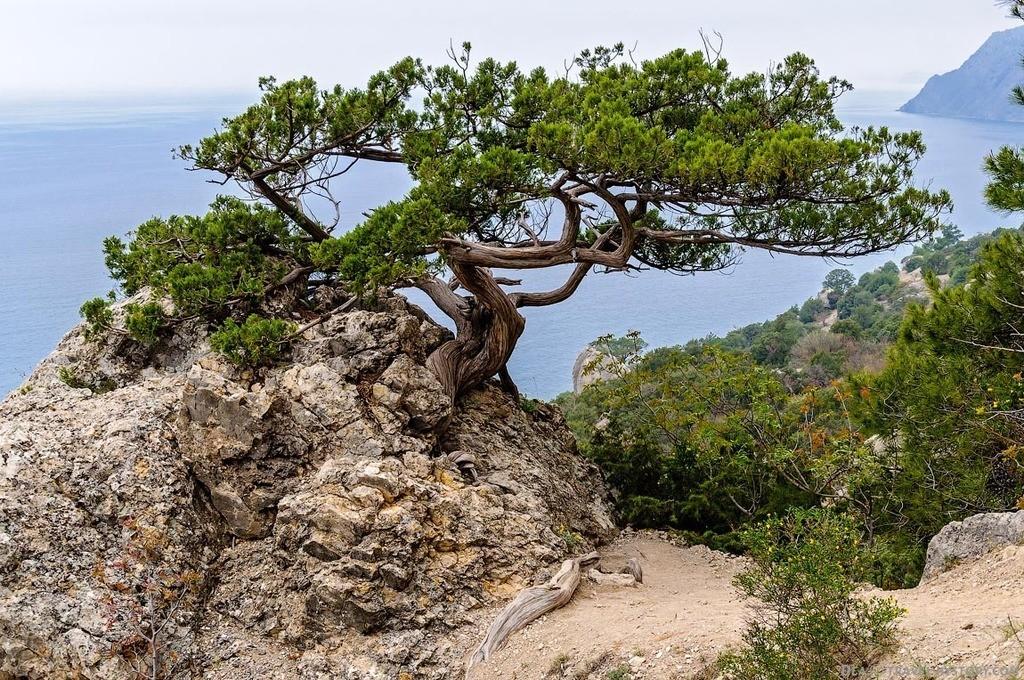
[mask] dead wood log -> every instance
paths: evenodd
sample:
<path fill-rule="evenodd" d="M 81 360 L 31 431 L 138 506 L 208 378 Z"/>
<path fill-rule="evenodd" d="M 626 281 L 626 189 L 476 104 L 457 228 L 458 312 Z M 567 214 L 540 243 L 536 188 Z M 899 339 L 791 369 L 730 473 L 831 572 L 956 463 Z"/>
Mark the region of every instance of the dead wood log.
<path fill-rule="evenodd" d="M 556 574 L 548 581 L 542 585 L 529 587 L 521 591 L 502 611 L 490 626 L 483 640 L 469 659 L 466 672 L 466 678 L 470 678 L 470 672 L 478 663 L 487 661 L 493 654 L 501 649 L 510 636 L 544 614 L 563 606 L 570 601 L 580 582 L 581 567 L 594 564 L 600 559 L 596 551 L 583 556 L 566 560 Z"/>
<path fill-rule="evenodd" d="M 639 561 L 636 557 L 628 558 L 627 564 L 620 570 L 620 573 L 632 575 L 637 583 L 643 584 L 643 572 L 642 567 Z"/>

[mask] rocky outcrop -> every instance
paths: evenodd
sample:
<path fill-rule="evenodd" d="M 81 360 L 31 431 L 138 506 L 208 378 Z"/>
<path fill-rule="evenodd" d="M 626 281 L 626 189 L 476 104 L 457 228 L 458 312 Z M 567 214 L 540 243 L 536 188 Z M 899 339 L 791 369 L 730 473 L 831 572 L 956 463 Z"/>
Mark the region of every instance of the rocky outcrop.
<path fill-rule="evenodd" d="M 976 514 L 961 521 L 948 524 L 937 534 L 929 542 L 922 580 L 927 580 L 951 568 L 959 563 L 1007 546 L 1024 544 L 1024 511 L 1017 512 Z"/>
<path fill-rule="evenodd" d="M 530 414 L 494 386 L 471 393 L 454 413 L 423 359 L 447 333 L 398 298 L 385 311 L 353 311 L 307 331 L 287 364 L 255 374 L 231 368 L 209 353 L 201 330 L 177 336 L 144 361 L 120 341 L 98 348 L 73 330 L 19 390 L 0 403 L 0 677 L 124 679 L 154 664 L 145 638 L 158 628 L 159 665 L 165 677 L 242 678 L 453 678 L 480 632 L 481 609 L 515 595 L 540 570 L 615 533 L 597 470 L 579 456 L 558 411 L 542 405 Z M 445 453 L 471 454 L 477 479 L 467 478 Z"/>
<path fill-rule="evenodd" d="M 601 351 L 592 345 L 588 345 L 578 354 L 574 364 L 572 374 L 573 390 L 576 395 L 580 394 L 585 387 L 598 382 L 612 380 L 618 377 L 616 369 L 621 369 L 621 361 Z"/>

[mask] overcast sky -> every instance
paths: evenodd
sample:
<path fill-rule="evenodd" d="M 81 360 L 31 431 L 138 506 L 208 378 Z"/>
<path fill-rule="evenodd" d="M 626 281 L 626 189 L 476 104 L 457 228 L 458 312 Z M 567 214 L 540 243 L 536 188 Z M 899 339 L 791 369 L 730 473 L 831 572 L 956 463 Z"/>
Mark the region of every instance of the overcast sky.
<path fill-rule="evenodd" d="M 352 1 L 337 0 L 0 0 L 0 100 L 42 97 L 76 98 L 98 95 L 252 92 L 259 75 L 273 74 L 283 78 L 309 73 L 325 84 L 355 84 L 371 72 L 409 53 L 438 63 L 450 41 L 472 41 L 476 54 L 518 60 L 522 65 L 555 67 L 583 47 L 620 41 L 637 45 L 640 56 L 651 56 L 676 47 L 697 47 L 700 29 L 722 33 L 726 56 L 737 70 L 759 69 L 797 49 L 813 56 L 826 74 L 845 77 L 861 90 L 913 90 L 932 73 L 956 68 L 992 32 L 1019 25 L 991 0 L 661 0 L 508 0 L 500 3 L 451 0 Z"/>

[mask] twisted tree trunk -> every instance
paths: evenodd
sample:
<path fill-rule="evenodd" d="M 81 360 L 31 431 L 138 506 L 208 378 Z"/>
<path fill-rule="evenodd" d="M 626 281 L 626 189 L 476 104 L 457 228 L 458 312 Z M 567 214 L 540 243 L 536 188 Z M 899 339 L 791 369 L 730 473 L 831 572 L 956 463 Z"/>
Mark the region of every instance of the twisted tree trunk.
<path fill-rule="evenodd" d="M 456 328 L 456 338 L 443 344 L 430 355 L 426 362 L 454 402 L 467 391 L 498 374 L 503 389 L 518 399 L 519 393 L 507 369 L 507 363 L 525 327 L 525 319 L 518 310 L 522 307 L 546 306 L 563 301 L 572 295 L 593 266 L 593 262 L 579 262 L 561 287 L 549 291 L 529 293 L 509 293 L 501 288 L 500 283 L 515 284 L 519 282 L 495 278 L 488 268 L 466 261 L 468 251 L 449 251 L 449 267 L 454 275 L 454 282 L 469 292 L 471 296 L 455 294 L 455 288 L 434 277 L 423 277 L 413 283 L 430 297 L 440 310 L 452 319 Z M 601 249 L 609 243 L 613 230 L 608 230 L 595 241 L 594 248 Z"/>
<path fill-rule="evenodd" d="M 514 303 L 487 269 L 453 262 L 449 265 L 457 280 L 474 297 L 468 298 L 457 295 L 446 285 L 435 280 L 418 284 L 456 324 L 456 338 L 444 343 L 428 357 L 426 365 L 435 375 L 454 402 L 468 390 L 500 373 L 503 387 L 514 394 L 518 394 L 505 367 L 525 326 L 525 319 L 518 311 Z"/>

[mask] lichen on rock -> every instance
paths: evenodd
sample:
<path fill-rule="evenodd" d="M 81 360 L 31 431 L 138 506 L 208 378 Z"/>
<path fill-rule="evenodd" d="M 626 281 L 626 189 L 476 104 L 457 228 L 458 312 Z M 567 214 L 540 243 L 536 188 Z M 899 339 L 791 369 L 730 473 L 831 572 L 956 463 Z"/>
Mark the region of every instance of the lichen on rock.
<path fill-rule="evenodd" d="M 147 659 L 137 635 L 154 619 L 161 628 L 159 664 L 166 677 L 385 678 L 446 678 L 455 674 L 478 632 L 481 608 L 502 602 L 568 553 L 563 534 L 569 530 L 593 546 L 615 533 L 598 470 L 579 456 L 558 411 L 544 405 L 529 414 L 496 386 L 484 385 L 454 409 L 423 360 L 447 333 L 398 297 L 378 311 L 351 311 L 306 331 L 287 363 L 252 374 L 232 367 L 210 353 L 200 328 L 187 338 L 172 337 L 143 362 L 114 344 L 95 346 L 74 329 L 19 390 L 0 403 L 0 676 L 127 678 Z M 70 387 L 58 377 L 59 366 L 81 366 L 112 381 L 110 392 Z M 473 483 L 445 454 L 455 450 L 472 453 L 478 478 Z M 155 609 L 147 607 L 147 578 L 165 584 Z"/>

